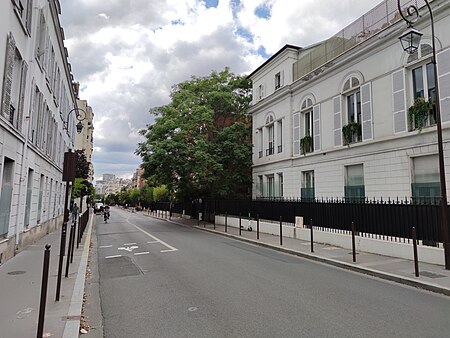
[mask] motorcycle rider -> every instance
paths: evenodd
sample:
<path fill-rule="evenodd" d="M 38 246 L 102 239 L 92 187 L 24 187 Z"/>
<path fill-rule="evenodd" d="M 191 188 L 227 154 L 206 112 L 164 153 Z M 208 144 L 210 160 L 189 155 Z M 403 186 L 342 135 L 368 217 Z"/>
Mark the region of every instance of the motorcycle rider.
<path fill-rule="evenodd" d="M 105 223 L 110 217 L 110 208 L 107 204 L 104 208 L 103 215 L 104 213 L 104 217 Z"/>

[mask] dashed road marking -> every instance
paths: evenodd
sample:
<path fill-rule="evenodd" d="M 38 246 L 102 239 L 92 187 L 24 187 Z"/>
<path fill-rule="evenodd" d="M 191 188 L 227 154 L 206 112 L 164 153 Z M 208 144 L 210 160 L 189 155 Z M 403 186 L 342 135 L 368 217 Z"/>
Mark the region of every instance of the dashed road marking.
<path fill-rule="evenodd" d="M 141 255 L 145 255 L 150 253 L 148 251 L 146 252 L 142 252 L 134 253 L 135 256 Z"/>
<path fill-rule="evenodd" d="M 106 256 L 105 259 L 113 258 L 122 257 L 122 255 L 114 255 L 110 256 Z"/>
<path fill-rule="evenodd" d="M 99 248 L 109 248 L 113 246 L 111 245 L 102 245 L 104 246 L 99 246 Z"/>

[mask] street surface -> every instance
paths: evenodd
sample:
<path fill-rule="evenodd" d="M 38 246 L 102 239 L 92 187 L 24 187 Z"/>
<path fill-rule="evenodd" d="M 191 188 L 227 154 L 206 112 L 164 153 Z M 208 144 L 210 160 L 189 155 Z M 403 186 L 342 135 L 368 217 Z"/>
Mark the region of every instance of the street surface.
<path fill-rule="evenodd" d="M 447 337 L 450 331 L 450 298 L 340 269 L 191 228 L 112 207 L 110 220 L 106 225 L 101 216 L 96 216 L 96 252 L 98 257 L 99 289 L 105 338 L 139 337 Z"/>

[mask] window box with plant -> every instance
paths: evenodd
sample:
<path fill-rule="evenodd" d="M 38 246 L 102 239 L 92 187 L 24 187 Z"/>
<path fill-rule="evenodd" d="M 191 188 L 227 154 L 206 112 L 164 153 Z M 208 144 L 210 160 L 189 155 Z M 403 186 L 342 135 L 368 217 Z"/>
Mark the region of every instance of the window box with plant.
<path fill-rule="evenodd" d="M 312 152 L 313 141 L 311 136 L 309 135 L 307 135 L 300 139 L 300 149 L 302 154 L 304 155 L 307 153 Z"/>
<path fill-rule="evenodd" d="M 408 110 L 408 114 L 410 126 L 410 130 L 417 130 L 421 131 L 423 127 L 429 126 L 436 123 L 434 114 L 433 104 L 422 97 L 417 97 L 414 102 L 414 103 Z"/>
<path fill-rule="evenodd" d="M 361 124 L 354 121 L 351 121 L 346 125 L 342 127 L 343 138 L 344 140 L 344 145 L 348 145 L 351 143 L 353 143 L 361 141 L 362 130 L 361 129 Z"/>

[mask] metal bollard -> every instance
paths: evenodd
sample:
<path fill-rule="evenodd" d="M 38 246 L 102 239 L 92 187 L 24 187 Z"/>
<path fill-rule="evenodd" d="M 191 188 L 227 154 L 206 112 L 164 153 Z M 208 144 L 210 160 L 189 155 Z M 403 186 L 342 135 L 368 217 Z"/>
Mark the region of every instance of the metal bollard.
<path fill-rule="evenodd" d="M 313 254 L 314 250 L 314 246 L 313 233 L 313 221 L 314 220 L 310 219 L 310 233 L 311 247 L 311 251 Z"/>
<path fill-rule="evenodd" d="M 71 253 L 70 255 L 72 245 L 73 223 L 71 226 L 69 237 L 69 244 L 67 254 L 66 266 L 65 273 L 65 277 L 68 278 L 69 270 L 70 259 Z"/>
<path fill-rule="evenodd" d="M 45 246 L 43 266 L 41 289 L 40 304 L 38 321 L 37 336 L 38 338 L 42 338 L 43 334 L 45 314 L 46 300 L 47 296 L 48 280 L 49 269 L 50 251 L 51 245 L 47 244 Z"/>
<path fill-rule="evenodd" d="M 280 216 L 280 246 L 284 245 L 283 244 L 282 231 L 282 216 Z"/>
<path fill-rule="evenodd" d="M 412 227 L 412 231 L 413 249 L 414 258 L 415 272 L 415 276 L 418 277 L 419 277 L 418 257 L 417 246 L 417 241 L 416 228 L 414 227 Z"/>
<path fill-rule="evenodd" d="M 260 226 L 259 214 L 257 214 L 257 238 L 259 241 L 259 224 Z"/>
<path fill-rule="evenodd" d="M 356 256 L 355 239 L 355 226 L 354 222 L 351 223 L 352 239 L 352 248 L 353 262 L 356 262 Z"/>
<path fill-rule="evenodd" d="M 241 236 L 241 231 L 242 229 L 241 222 L 242 216 L 241 218 L 241 213 L 239 213 L 239 236 Z"/>
<path fill-rule="evenodd" d="M 57 279 L 56 296 L 55 301 L 59 301 L 60 295 L 61 282 L 63 265 L 63 261 L 64 257 L 66 240 L 67 226 L 67 222 L 64 222 L 62 228 L 61 233 L 60 250 L 59 255 L 58 272 Z"/>
<path fill-rule="evenodd" d="M 77 250 L 79 248 L 79 244 L 81 241 L 81 234 L 82 218 L 84 217 L 80 216 L 78 218 L 77 238 L 76 244 L 77 246 L 76 245 Z"/>
<path fill-rule="evenodd" d="M 77 225 L 76 220 L 73 225 L 74 228 L 72 234 L 72 244 L 70 252 L 70 263 L 74 262 L 73 261 L 73 257 L 75 246 L 76 229 Z"/>
<path fill-rule="evenodd" d="M 225 232 L 227 232 L 227 213 L 225 213 Z"/>
<path fill-rule="evenodd" d="M 215 231 L 216 228 L 216 215 L 214 211 L 213 215 L 214 213 L 214 222 L 213 227 Z"/>

